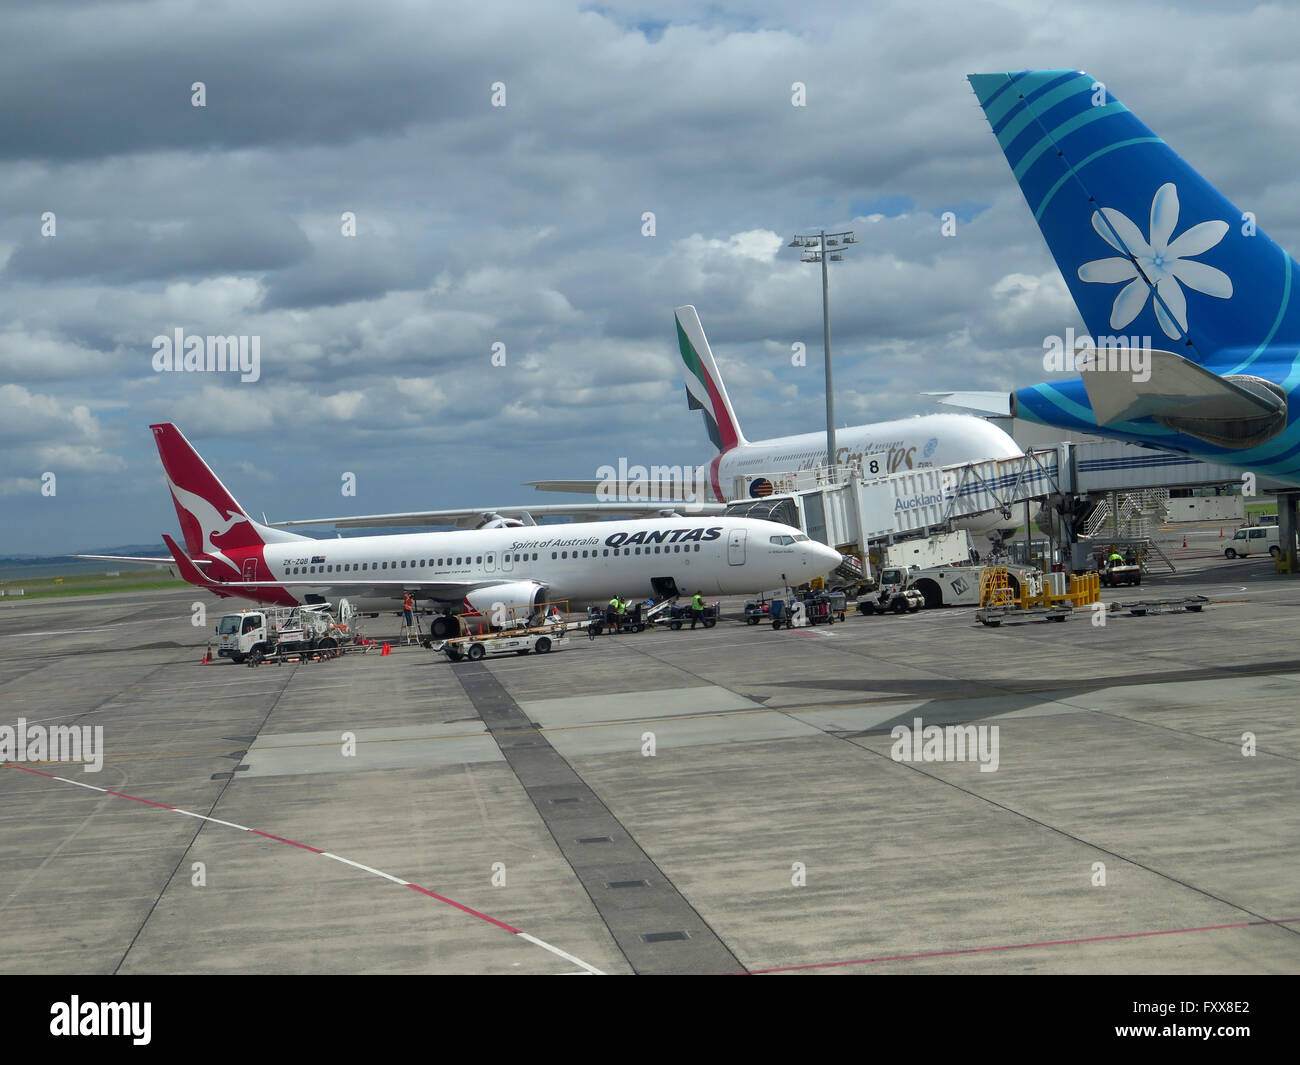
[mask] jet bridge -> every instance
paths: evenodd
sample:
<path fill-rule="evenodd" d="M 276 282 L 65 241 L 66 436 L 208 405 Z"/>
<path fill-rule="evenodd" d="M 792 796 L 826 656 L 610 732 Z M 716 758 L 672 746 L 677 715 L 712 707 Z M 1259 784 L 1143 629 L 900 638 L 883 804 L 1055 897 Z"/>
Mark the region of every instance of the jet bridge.
<path fill-rule="evenodd" d="M 812 538 L 833 546 L 863 545 L 868 542 L 922 535 L 948 527 L 955 521 L 992 511 L 1003 511 L 1010 522 L 1018 524 L 1012 509 L 1016 504 L 1060 493 L 1058 449 L 1048 449 L 1013 458 L 906 471 L 881 477 L 863 478 L 856 469 L 845 467 L 749 477 L 747 489 L 771 494 L 729 502 L 729 515 L 766 518 L 803 528 Z"/>

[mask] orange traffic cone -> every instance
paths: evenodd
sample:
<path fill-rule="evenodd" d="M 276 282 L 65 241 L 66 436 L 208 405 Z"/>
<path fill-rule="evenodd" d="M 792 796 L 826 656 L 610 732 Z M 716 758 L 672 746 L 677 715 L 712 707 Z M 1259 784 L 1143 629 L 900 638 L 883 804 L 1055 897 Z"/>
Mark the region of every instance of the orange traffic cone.
<path fill-rule="evenodd" d="M 200 664 L 209 664 L 211 660 L 211 645 L 209 644 L 206 649 Z"/>
<path fill-rule="evenodd" d="M 381 652 L 381 656 L 391 655 L 391 647 L 389 643 L 385 642 L 382 647 Z"/>
<path fill-rule="evenodd" d="M 1183 549 L 1188 547 L 1186 536 L 1184 536 L 1182 545 Z"/>
<path fill-rule="evenodd" d="M 1224 534 L 1223 529 L 1223 527 L 1221 527 L 1219 535 L 1219 538 L 1223 538 Z"/>

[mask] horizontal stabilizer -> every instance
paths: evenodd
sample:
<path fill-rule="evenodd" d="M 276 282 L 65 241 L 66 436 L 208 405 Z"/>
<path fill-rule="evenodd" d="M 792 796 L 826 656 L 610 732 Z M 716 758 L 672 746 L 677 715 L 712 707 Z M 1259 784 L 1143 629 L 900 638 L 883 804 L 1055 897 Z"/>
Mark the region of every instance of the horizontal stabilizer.
<path fill-rule="evenodd" d="M 1077 361 L 1092 408 L 1100 425 L 1170 413 L 1190 417 L 1249 418 L 1276 411 L 1280 405 L 1276 397 L 1256 394 L 1228 379 L 1219 376 L 1172 352 L 1155 350 L 1125 352 L 1130 356 L 1130 366 L 1143 366 L 1150 372 L 1144 381 L 1129 368 L 1107 369 L 1104 364 L 1108 353 L 1090 349 L 1079 353 Z"/>
<path fill-rule="evenodd" d="M 1259 378 L 1244 376 L 1222 377 L 1170 351 L 1156 349 L 1124 351 L 1121 366 L 1114 366 L 1116 351 L 1089 349 L 1077 357 L 1087 395 L 1099 427 L 1146 417 L 1217 445 L 1239 448 L 1253 446 L 1276 435 L 1286 425 L 1287 403 L 1282 389 Z"/>
<path fill-rule="evenodd" d="M 69 557 L 89 560 L 132 564 L 147 565 L 159 568 L 174 569 L 176 565 L 175 559 L 171 557 L 123 556 L 87 554 L 75 554 Z M 194 564 L 200 566 L 211 565 L 210 560 L 197 560 Z"/>
<path fill-rule="evenodd" d="M 920 394 L 934 398 L 939 403 L 1005 416 L 1010 415 L 1010 401 L 1008 392 L 970 391 L 955 391 L 951 392 L 924 392 Z"/>
<path fill-rule="evenodd" d="M 162 538 L 165 545 L 171 553 L 176 564 L 181 578 L 190 584 L 213 591 L 219 598 L 231 598 L 231 593 L 220 590 L 220 584 L 211 580 L 199 570 L 192 559 L 184 553 L 170 536 L 163 534 Z"/>

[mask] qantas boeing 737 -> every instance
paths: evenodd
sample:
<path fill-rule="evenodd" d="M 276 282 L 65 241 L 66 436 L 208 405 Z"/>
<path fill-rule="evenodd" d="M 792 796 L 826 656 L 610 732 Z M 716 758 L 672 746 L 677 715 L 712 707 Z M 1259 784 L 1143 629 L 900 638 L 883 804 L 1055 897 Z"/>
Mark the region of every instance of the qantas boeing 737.
<path fill-rule="evenodd" d="M 436 639 L 453 635 L 457 626 L 450 613 L 531 607 L 545 601 L 602 602 L 614 593 L 660 598 L 681 593 L 742 594 L 801 583 L 828 573 L 842 562 L 840 554 L 790 527 L 756 519 L 669 517 L 322 539 L 313 539 L 254 521 L 227 490 L 174 424 L 151 425 L 182 532 L 185 550 L 164 534 L 172 559 L 120 559 L 124 561 L 176 564 L 183 579 L 222 598 L 236 597 L 263 604 L 286 605 L 321 603 L 345 595 L 362 609 L 390 609 L 409 591 L 422 606 L 436 612 L 429 629 Z"/>

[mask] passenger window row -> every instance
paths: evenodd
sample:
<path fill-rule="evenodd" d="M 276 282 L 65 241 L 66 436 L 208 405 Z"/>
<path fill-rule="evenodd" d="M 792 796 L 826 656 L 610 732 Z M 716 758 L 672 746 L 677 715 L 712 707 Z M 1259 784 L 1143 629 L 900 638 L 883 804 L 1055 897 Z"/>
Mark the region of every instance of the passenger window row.
<path fill-rule="evenodd" d="M 408 561 L 404 561 L 339 564 L 315 565 L 291 567 L 288 572 L 293 575 L 327 573 L 366 572 L 380 570 L 408 568 Z M 484 564 L 484 556 L 449 556 L 444 558 L 409 561 L 409 568 L 443 568 L 447 566 L 470 564 L 480 565 Z M 511 556 L 514 562 L 528 561 L 530 557 L 528 553 L 518 553 Z M 488 564 L 494 564 L 495 555 L 486 556 Z M 531 553 L 531 560 L 536 561 L 539 557 L 537 553 Z"/>
<path fill-rule="evenodd" d="M 662 554 L 700 551 L 700 544 L 656 546 L 652 550 L 650 546 L 644 547 L 644 554 Z M 611 549 L 607 548 L 599 552 L 596 550 L 582 551 L 580 556 L 578 551 L 552 552 L 552 559 L 585 558 L 606 557 L 611 554 Z M 612 548 L 612 553 L 616 558 L 621 554 L 628 557 L 633 554 L 641 555 L 643 551 L 642 547 L 629 548 Z"/>

